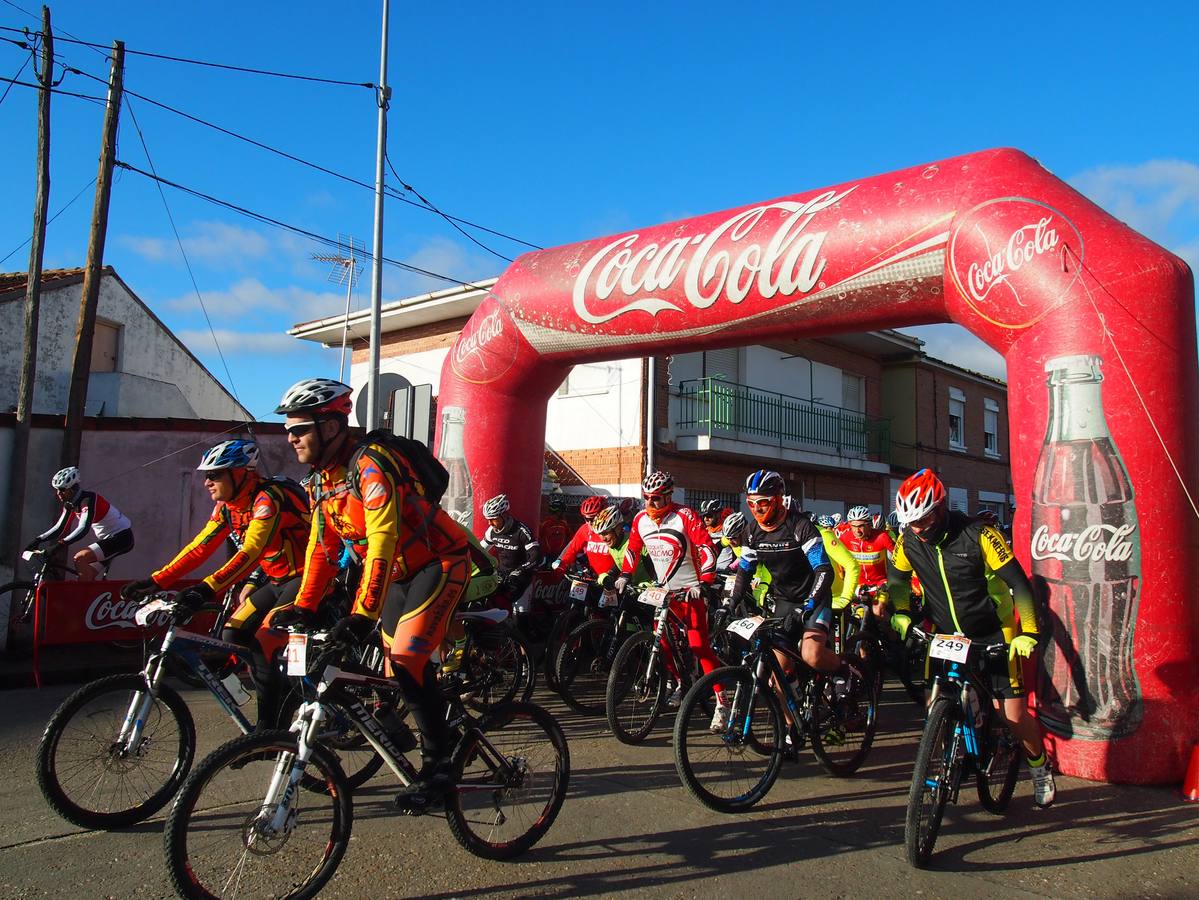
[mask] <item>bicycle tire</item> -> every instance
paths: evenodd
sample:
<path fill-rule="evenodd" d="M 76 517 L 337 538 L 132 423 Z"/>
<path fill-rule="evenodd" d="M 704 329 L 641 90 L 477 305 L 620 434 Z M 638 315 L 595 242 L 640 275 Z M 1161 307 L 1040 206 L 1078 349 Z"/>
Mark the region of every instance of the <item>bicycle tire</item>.
<path fill-rule="evenodd" d="M 647 665 L 653 645 L 657 638 L 653 632 L 640 632 L 630 637 L 621 648 L 614 660 L 605 691 L 605 712 L 610 729 L 621 743 L 638 744 L 645 740 L 654 727 L 664 701 L 666 684 L 665 667 L 660 660 L 653 675 L 647 677 Z M 638 712 L 645 717 L 642 722 L 637 719 Z"/>
<path fill-rule="evenodd" d="M 32 604 L 35 595 L 35 584 L 30 581 L 13 581 L 0 586 L 0 598 L 5 594 L 10 594 L 9 601 L 9 626 L 20 623 L 33 623 Z"/>
<path fill-rule="evenodd" d="M 715 670 L 696 681 L 683 700 L 676 719 L 673 736 L 675 765 L 680 778 L 690 794 L 703 805 L 718 812 L 737 813 L 749 810 L 768 794 L 779 774 L 783 761 L 782 740 L 786 730 L 782 710 L 772 689 L 757 690 L 754 671 L 742 666 L 730 666 Z M 711 704 L 703 703 L 718 683 L 730 707 L 729 724 L 724 733 L 713 733 L 710 726 Z M 739 792 L 729 796 L 729 792 L 717 793 L 716 786 L 738 759 L 752 765 L 761 773 L 755 778 L 734 776 L 732 782 Z M 754 728 L 760 717 L 764 711 L 765 726 L 762 732 Z M 748 716 L 750 724 L 747 733 L 745 723 Z"/>
<path fill-rule="evenodd" d="M 922 646 L 918 649 L 910 649 L 904 641 L 900 646 L 896 670 L 899 678 L 909 696 L 916 705 L 922 708 L 926 706 L 925 656 L 925 650 Z"/>
<path fill-rule="evenodd" d="M 532 694 L 535 683 L 532 655 L 527 639 L 515 628 L 497 626 L 483 630 L 475 635 L 463 664 L 463 672 L 469 695 L 462 698 L 473 708 L 482 711 L 519 700 L 524 701 Z"/>
<path fill-rule="evenodd" d="M 1021 759 L 1023 755 L 1021 744 L 1010 731 L 1001 714 L 992 708 L 986 718 L 985 726 L 979 737 L 984 751 L 983 759 L 979 761 L 976 773 L 976 783 L 979 801 L 985 810 L 997 816 L 1005 813 L 1013 794 L 1018 778 Z"/>
<path fill-rule="evenodd" d="M 566 738 L 555 718 L 540 706 L 524 703 L 513 703 L 492 709 L 475 728 L 470 729 L 454 750 L 451 766 L 455 785 L 446 800 L 446 817 L 452 834 L 467 851 L 484 859 L 507 860 L 526 852 L 550 829 L 561 808 L 569 788 L 570 760 Z M 512 784 L 499 785 L 495 768 L 486 758 L 496 751 L 517 767 Z M 531 824 L 509 837 L 499 838 L 497 829 L 532 818 Z M 519 804 L 531 799 L 528 811 L 499 805 L 507 799 Z"/>
<path fill-rule="evenodd" d="M 200 762 L 183 785 L 165 822 L 164 847 L 170 879 L 177 892 L 185 898 L 210 898 L 220 896 L 209 888 L 208 866 L 196 859 L 196 844 L 222 837 L 222 866 L 234 868 L 240 885 L 254 864 L 284 870 L 266 873 L 273 897 L 308 898 L 315 896 L 334 874 L 348 846 L 353 820 L 352 793 L 335 758 L 322 746 L 315 747 L 303 777 L 325 781 L 326 790 L 296 794 L 297 817 L 285 839 L 273 851 L 269 845 L 270 837 L 253 827 L 268 779 L 279 753 L 296 753 L 297 737 L 285 731 L 269 731 L 241 736 L 222 745 Z M 308 813 L 299 797 L 319 797 L 328 802 L 329 836 L 305 844 L 317 861 L 297 885 L 293 867 L 275 859 L 285 851 L 302 849 L 296 838 L 300 818 L 321 818 L 317 813 Z M 235 804 L 214 799 L 209 806 L 200 806 L 208 788 L 226 777 L 237 784 L 230 787 L 250 798 L 242 804 L 244 812 L 234 808 Z M 246 845 L 247 838 L 267 843 L 266 851 Z M 240 844 L 241 852 L 224 853 L 224 847 L 237 848 Z M 250 766 L 255 763 L 265 763 L 271 768 Z"/>
<path fill-rule="evenodd" d="M 556 692 L 559 690 L 555 669 L 555 664 L 563 642 L 571 631 L 587 618 L 586 613 L 582 607 L 576 606 L 571 606 L 562 611 L 551 627 L 546 639 L 544 666 L 547 687 Z"/>
<path fill-rule="evenodd" d="M 146 682 L 140 674 L 123 674 L 99 679 L 79 688 L 66 699 L 51 716 L 39 744 L 36 760 L 36 780 L 46 801 L 62 818 L 87 829 L 113 829 L 132 825 L 154 814 L 170 800 L 186 777 L 191 766 L 195 748 L 195 726 L 186 702 L 171 686 L 159 684 L 157 702 L 151 707 L 138 756 L 113 756 L 113 744 L 135 693 L 146 691 Z M 177 739 L 172 742 L 169 732 L 162 742 L 172 757 L 161 757 L 170 767 L 151 780 L 144 773 L 157 758 L 153 736 L 168 714 L 176 729 Z M 122 779 L 119 795 L 125 798 L 126 806 L 102 810 L 86 804 L 110 777 Z M 96 752 L 93 768 L 77 762 L 71 766 L 63 755 L 74 740 Z M 73 725 L 83 727 L 88 734 L 78 739 L 70 737 Z M 88 713 L 89 706 L 98 700 L 111 706 Z M 122 776 L 135 776 L 136 786 Z"/>
<path fill-rule="evenodd" d="M 917 753 L 907 807 L 905 825 L 905 842 L 907 858 L 912 867 L 924 868 L 931 857 L 954 778 L 954 767 L 961 765 L 954 750 L 954 735 L 958 710 L 956 698 L 940 697 L 929 711 Z M 932 792 L 931 804 L 925 815 L 924 808 L 925 795 Z"/>
<path fill-rule="evenodd" d="M 628 631 L 616 632 L 614 621 L 594 619 L 584 622 L 574 629 L 562 643 L 555 666 L 559 695 L 572 710 L 582 716 L 598 716 L 606 714 L 606 688 L 611 667 L 606 658 L 611 645 L 609 641 L 619 641 Z"/>
<path fill-rule="evenodd" d="M 847 777 L 855 773 L 864 762 L 870 751 L 877 729 L 878 696 L 873 672 L 867 660 L 855 660 L 865 670 L 863 679 L 854 678 L 844 696 L 837 697 L 832 679 L 827 676 L 817 685 L 818 693 L 812 711 L 811 728 L 809 734 L 813 751 L 823 767 L 834 777 Z"/>

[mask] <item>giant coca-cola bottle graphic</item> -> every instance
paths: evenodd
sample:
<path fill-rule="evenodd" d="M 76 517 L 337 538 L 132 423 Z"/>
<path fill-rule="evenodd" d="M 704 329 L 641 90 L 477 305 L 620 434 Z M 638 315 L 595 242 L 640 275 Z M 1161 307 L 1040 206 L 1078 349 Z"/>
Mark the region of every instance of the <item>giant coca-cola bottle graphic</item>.
<path fill-rule="evenodd" d="M 473 492 L 470 475 L 465 456 L 464 439 L 466 413 L 463 407 L 450 406 L 442 409 L 442 426 L 439 459 L 448 471 L 449 481 L 441 505 L 451 516 L 468 530 L 472 529 L 473 519 Z"/>
<path fill-rule="evenodd" d="M 1077 354 L 1048 360 L 1049 416 L 1046 437 L 1036 471 L 1032 512 L 1032 568 L 1036 582 L 1048 595 L 1048 607 L 1040 610 L 1051 630 L 1038 678 L 1038 715 L 1045 727 L 1058 736 L 1107 741 L 1135 732 L 1142 719 L 1142 699 L 1134 668 L 1133 645 L 1141 578 L 1141 547 L 1133 492 L 1127 469 L 1109 433 L 1102 400 L 1101 358 Z"/>

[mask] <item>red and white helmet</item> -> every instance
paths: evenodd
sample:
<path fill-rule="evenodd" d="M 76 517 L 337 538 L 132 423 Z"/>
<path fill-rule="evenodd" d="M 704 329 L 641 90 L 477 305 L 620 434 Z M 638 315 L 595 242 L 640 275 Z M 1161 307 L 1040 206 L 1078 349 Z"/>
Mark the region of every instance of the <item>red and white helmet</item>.
<path fill-rule="evenodd" d="M 897 490 L 895 509 L 900 525 L 907 525 L 923 518 L 947 502 L 946 490 L 939 478 L 929 469 L 925 468 L 918 471 L 906 479 Z"/>
<path fill-rule="evenodd" d="M 310 413 L 314 416 L 327 415 L 343 415 L 348 417 L 352 409 L 352 388 L 348 385 L 332 379 L 322 378 L 310 378 L 296 383 L 286 391 L 275 411 L 276 414 Z"/>

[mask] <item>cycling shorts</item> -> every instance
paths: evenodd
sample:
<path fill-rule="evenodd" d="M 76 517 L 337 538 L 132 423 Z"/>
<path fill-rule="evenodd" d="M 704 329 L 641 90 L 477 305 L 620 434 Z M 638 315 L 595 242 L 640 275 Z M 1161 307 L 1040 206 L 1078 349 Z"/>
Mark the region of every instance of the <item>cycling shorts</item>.
<path fill-rule="evenodd" d="M 464 593 L 469 577 L 470 565 L 465 549 L 459 554 L 432 561 L 403 581 L 392 582 L 379 620 L 390 660 L 408 671 L 418 685 L 423 684 L 425 668 L 433 651 L 440 647 L 451 617 Z"/>
<path fill-rule="evenodd" d="M 88 547 L 96 557 L 97 561 L 102 562 L 108 561 L 117 556 L 130 552 L 134 546 L 134 538 L 132 529 L 128 528 L 99 539 Z"/>
<path fill-rule="evenodd" d="M 226 627 L 251 634 L 257 630 L 270 611 L 281 606 L 293 603 L 300 587 L 301 577 L 297 575 L 278 584 L 269 582 L 254 589 L 229 617 Z"/>
<path fill-rule="evenodd" d="M 826 637 L 832 633 L 833 613 L 831 606 L 827 605 L 817 606 L 804 612 L 806 605 L 776 598 L 774 602 L 774 616 L 782 618 L 786 618 L 791 612 L 803 612 L 803 635 L 812 632 L 823 632 Z M 792 637 L 798 639 L 801 635 L 788 635 Z"/>

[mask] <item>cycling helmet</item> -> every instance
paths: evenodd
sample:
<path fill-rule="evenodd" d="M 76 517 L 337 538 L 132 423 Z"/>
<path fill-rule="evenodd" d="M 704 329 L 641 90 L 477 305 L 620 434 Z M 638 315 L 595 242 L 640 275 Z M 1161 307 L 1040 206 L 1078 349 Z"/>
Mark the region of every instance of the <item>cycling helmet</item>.
<path fill-rule="evenodd" d="M 61 491 L 68 490 L 78 487 L 80 483 L 80 473 L 77 467 L 68 467 L 60 470 L 52 477 L 51 482 L 52 488 Z"/>
<path fill-rule="evenodd" d="M 309 413 L 314 416 L 323 415 L 343 415 L 348 417 L 352 410 L 351 386 L 335 380 L 324 378 L 303 379 L 295 384 L 286 391 L 274 412 L 277 414 Z"/>
<path fill-rule="evenodd" d="M 655 470 L 648 475 L 643 483 L 642 488 L 643 495 L 648 496 L 662 494 L 670 494 L 674 488 L 674 482 L 673 478 L 669 473 L 659 470 Z"/>
<path fill-rule="evenodd" d="M 867 521 L 871 516 L 867 507 L 863 505 L 859 505 L 851 508 L 846 515 L 846 520 L 850 523 Z"/>
<path fill-rule="evenodd" d="M 602 534 L 619 529 L 624 523 L 624 517 L 618 505 L 611 505 L 604 508 L 600 513 L 596 515 L 591 524 L 592 529 L 598 534 Z"/>
<path fill-rule="evenodd" d="M 203 456 L 196 471 L 218 471 L 233 468 L 244 468 L 257 469 L 259 458 L 259 449 L 255 441 L 238 439 L 222 442 L 209 449 Z"/>
<path fill-rule="evenodd" d="M 888 528 L 895 530 L 898 530 L 900 526 L 897 513 L 894 510 L 887 514 L 886 520 Z"/>
<path fill-rule="evenodd" d="M 627 519 L 632 516 L 636 509 L 636 501 L 632 498 L 625 497 L 620 501 L 619 506 L 623 516 Z"/>
<path fill-rule="evenodd" d="M 815 518 L 815 523 L 821 528 L 828 529 L 832 529 L 836 523 L 831 515 L 823 514 L 825 515 L 820 515 Z"/>
<path fill-rule="evenodd" d="M 506 494 L 500 494 L 485 502 L 482 509 L 483 516 L 488 519 L 493 519 L 500 518 L 507 514 L 510 508 L 510 504 Z"/>
<path fill-rule="evenodd" d="M 557 515 L 562 513 L 565 508 L 565 497 L 561 494 L 555 493 L 549 495 L 548 504 L 548 508 L 550 512 Z"/>
<path fill-rule="evenodd" d="M 579 508 L 579 513 L 584 519 L 591 520 L 603 510 L 605 506 L 604 498 L 597 495 L 592 495 L 583 500 Z"/>
<path fill-rule="evenodd" d="M 778 472 L 771 470 L 759 470 L 752 473 L 747 479 L 745 485 L 745 493 L 752 495 L 782 496 L 785 492 L 785 485 L 782 477 Z"/>
<path fill-rule="evenodd" d="M 883 527 L 883 517 L 881 512 L 872 515 L 870 520 L 871 524 L 871 527 L 877 531 Z"/>
<path fill-rule="evenodd" d="M 909 476 L 898 488 L 896 496 L 896 511 L 900 525 L 907 525 L 923 518 L 946 503 L 947 495 L 944 486 L 940 480 L 930 469 L 924 468 Z"/>
<path fill-rule="evenodd" d="M 834 525 L 840 524 L 842 520 L 842 516 L 840 513 L 832 514 L 832 518 Z"/>
<path fill-rule="evenodd" d="M 980 509 L 974 513 L 974 518 L 988 525 L 994 526 L 998 524 L 998 517 L 991 509 Z"/>
<path fill-rule="evenodd" d="M 699 509 L 700 516 L 719 516 L 724 505 L 718 499 L 709 499 L 700 504 Z"/>
<path fill-rule="evenodd" d="M 723 537 L 730 539 L 734 539 L 744 534 L 747 528 L 747 522 L 743 513 L 739 512 L 733 512 L 724 520 L 723 527 Z"/>

